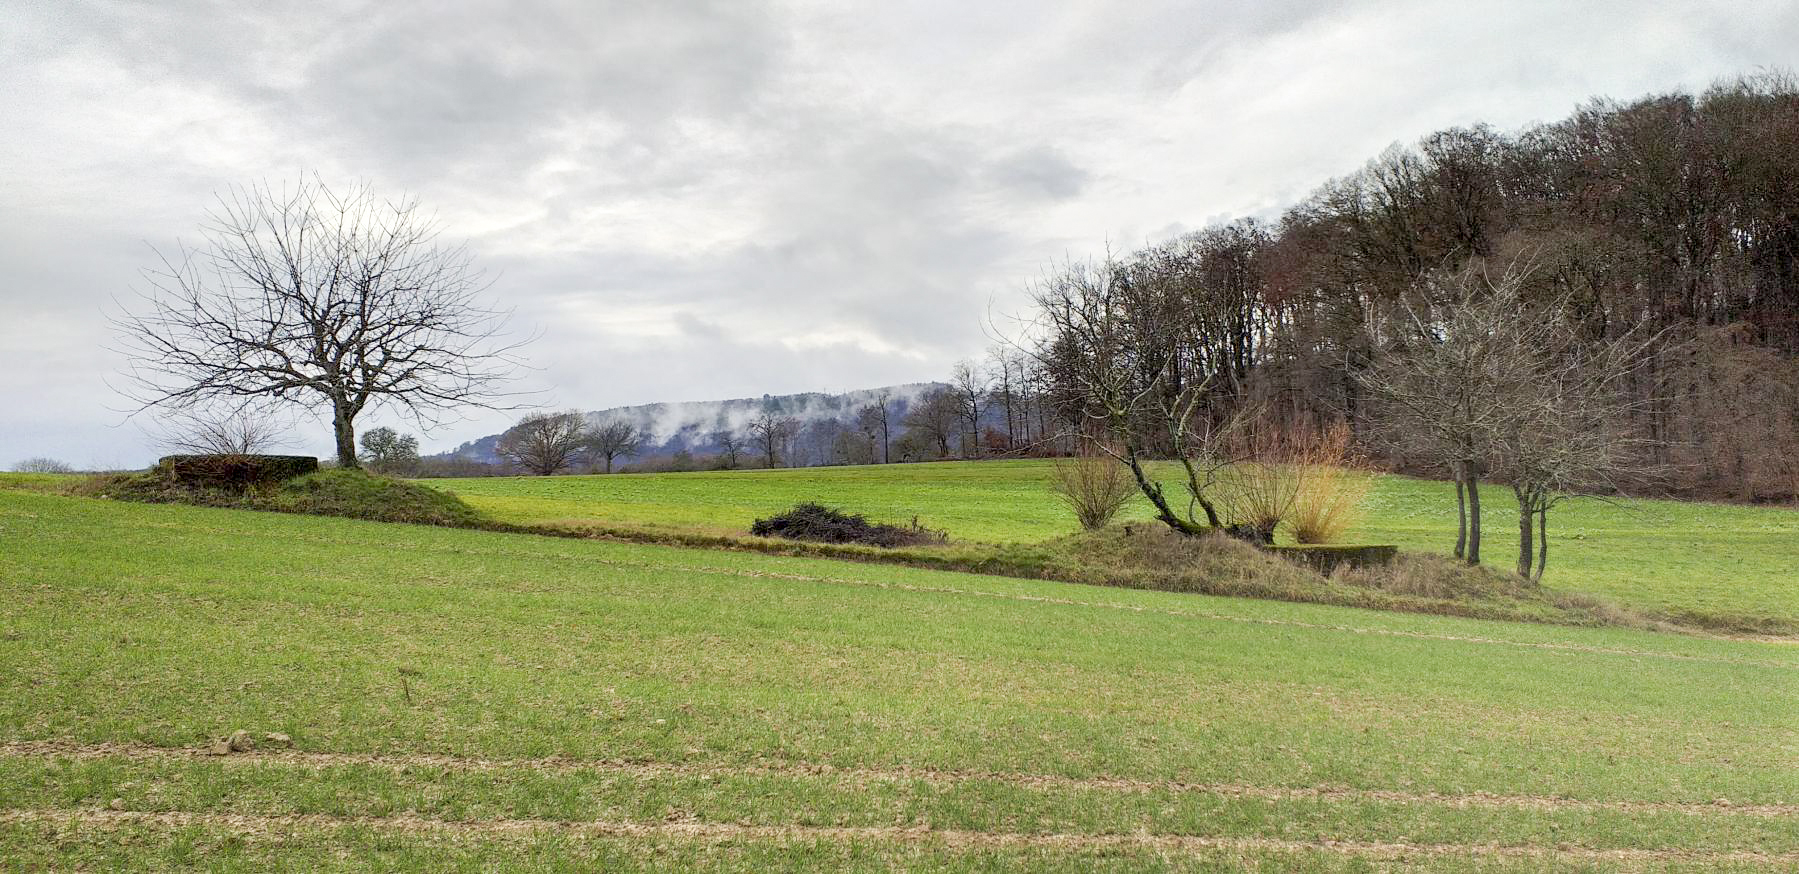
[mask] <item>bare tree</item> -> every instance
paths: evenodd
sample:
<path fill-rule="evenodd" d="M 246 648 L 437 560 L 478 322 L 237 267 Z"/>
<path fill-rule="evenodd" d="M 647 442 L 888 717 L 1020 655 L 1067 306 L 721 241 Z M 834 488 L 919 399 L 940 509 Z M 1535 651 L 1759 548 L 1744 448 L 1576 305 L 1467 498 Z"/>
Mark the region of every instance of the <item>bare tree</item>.
<path fill-rule="evenodd" d="M 132 360 L 123 392 L 142 410 L 294 403 L 331 412 L 339 465 L 357 467 L 355 418 L 370 407 L 392 407 L 426 426 L 459 406 L 494 406 L 517 363 L 514 346 L 498 340 L 505 316 L 479 303 L 486 284 L 464 247 L 437 244 L 438 224 L 411 199 L 385 200 L 359 185 L 339 197 L 314 178 L 278 191 L 262 185 L 230 190 L 201 229 L 207 246 L 200 252 L 186 250 L 146 274 L 150 284 L 139 311 L 112 318 L 119 344 Z"/>
<path fill-rule="evenodd" d="M 215 455 L 240 455 L 263 454 L 287 444 L 290 431 L 289 423 L 272 410 L 261 407 L 209 405 L 175 409 L 161 417 L 160 430 L 153 435 L 159 444 L 172 453 Z"/>
<path fill-rule="evenodd" d="M 75 469 L 65 462 L 49 457 L 33 457 L 15 463 L 12 467 L 12 472 L 23 473 L 46 473 L 57 474 L 72 473 Z"/>
<path fill-rule="evenodd" d="M 1569 498 L 1587 495 L 1609 495 L 1646 487 L 1664 472 L 1654 461 L 1648 441 L 1626 424 L 1663 396 L 1650 371 L 1651 348 L 1667 348 L 1658 332 L 1632 330 L 1616 337 L 1594 340 L 1581 337 L 1560 315 L 1572 308 L 1568 300 L 1553 299 L 1519 310 L 1514 321 L 1541 321 L 1548 330 L 1518 331 L 1532 342 L 1512 349 L 1524 376 L 1512 384 L 1498 386 L 1507 413 L 1495 441 L 1495 468 L 1510 484 L 1518 503 L 1520 543 L 1517 574 L 1540 582 L 1548 559 L 1548 511 Z"/>
<path fill-rule="evenodd" d="M 780 465 L 790 442 L 798 432 L 800 421 L 794 417 L 781 415 L 775 408 L 769 406 L 748 423 L 747 430 L 751 443 L 761 451 L 766 468 L 774 468 Z"/>
<path fill-rule="evenodd" d="M 742 436 L 727 428 L 710 432 L 709 439 L 720 447 L 719 461 L 722 467 L 727 470 L 736 469 L 741 462 L 741 457 L 745 450 L 745 442 Z"/>
<path fill-rule="evenodd" d="M 901 422 L 909 433 L 918 435 L 914 443 L 931 447 L 938 459 L 950 456 L 952 442 L 960 432 L 961 408 L 956 395 L 950 388 L 936 387 L 919 396 L 909 407 Z"/>
<path fill-rule="evenodd" d="M 1194 535 L 1226 527 L 1210 494 L 1228 460 L 1226 438 L 1242 418 L 1233 414 L 1219 423 L 1208 408 L 1214 376 L 1205 369 L 1184 369 L 1194 311 L 1175 293 L 1179 287 L 1153 274 L 1131 277 L 1109 257 L 1097 263 L 1072 262 L 1046 276 L 1033 293 L 1047 335 L 1035 354 L 1041 366 L 1052 373 L 1063 401 L 1078 420 L 1104 432 L 1105 436 L 1090 443 L 1125 465 L 1162 522 L 1182 534 Z M 1144 463 L 1156 449 L 1179 462 L 1188 499 L 1185 511 L 1178 510 Z"/>
<path fill-rule="evenodd" d="M 1610 339 L 1588 340 L 1565 315 L 1577 309 L 1563 294 L 1527 299 L 1532 265 L 1522 260 L 1495 274 L 1481 263 L 1451 274 L 1430 273 L 1403 302 L 1402 314 L 1381 359 L 1358 377 L 1375 401 L 1376 434 L 1395 453 L 1428 459 L 1449 472 L 1456 483 L 1459 521 L 1456 553 L 1472 565 L 1481 562 L 1480 480 L 1488 474 L 1509 480 L 1520 503 L 1520 575 L 1531 576 L 1533 527 L 1546 539 L 1546 511 L 1568 493 L 1619 488 L 1625 480 L 1650 472 L 1640 441 L 1626 430 L 1627 422 L 1655 397 L 1629 391 L 1658 337 L 1644 339 L 1629 331 Z"/>
<path fill-rule="evenodd" d="M 859 408 L 857 412 L 857 426 L 879 450 L 872 455 L 881 463 L 891 463 L 891 392 L 883 389 L 877 395 L 874 403 Z"/>
<path fill-rule="evenodd" d="M 528 472 L 539 475 L 551 475 L 571 466 L 579 456 L 588 438 L 584 414 L 571 410 L 557 413 L 535 413 L 526 416 L 501 435 L 495 446 L 495 454 Z"/>
<path fill-rule="evenodd" d="M 362 460 L 371 469 L 381 473 L 412 475 L 420 467 L 419 442 L 416 436 L 401 433 L 390 427 L 383 426 L 368 430 L 361 435 Z"/>
<path fill-rule="evenodd" d="M 1006 446 L 1007 451 L 1016 450 L 1022 442 L 1020 432 L 1026 424 L 1020 391 L 1024 379 L 1027 362 L 1021 352 L 1015 347 L 1001 343 L 990 348 L 989 356 L 993 378 L 989 393 L 991 405 L 998 404 L 1004 413 Z"/>
<path fill-rule="evenodd" d="M 1455 483 L 1458 506 L 1458 531 L 1454 554 L 1472 565 L 1481 563 L 1482 523 L 1479 484 L 1490 469 L 1497 438 L 1508 416 L 1506 397 L 1526 378 L 1524 363 L 1514 355 L 1516 346 L 1532 343 L 1519 332 L 1540 329 L 1542 325 L 1520 317 L 1522 276 L 1509 273 L 1496 278 L 1477 268 L 1450 274 L 1429 274 L 1405 299 L 1384 353 L 1374 365 L 1357 373 L 1358 382 L 1373 398 L 1376 436 L 1394 453 L 1427 460 L 1447 472 Z"/>
<path fill-rule="evenodd" d="M 640 452 L 646 440 L 645 434 L 633 424 L 622 420 L 615 420 L 590 431 L 585 445 L 591 454 L 604 460 L 604 472 L 611 474 L 615 458 L 632 456 Z"/>
<path fill-rule="evenodd" d="M 971 457 L 981 453 L 981 419 L 991 384 L 989 376 L 972 361 L 957 362 L 952 371 L 951 387 L 959 416 L 965 426 L 960 437 L 961 454 L 965 457 Z"/>

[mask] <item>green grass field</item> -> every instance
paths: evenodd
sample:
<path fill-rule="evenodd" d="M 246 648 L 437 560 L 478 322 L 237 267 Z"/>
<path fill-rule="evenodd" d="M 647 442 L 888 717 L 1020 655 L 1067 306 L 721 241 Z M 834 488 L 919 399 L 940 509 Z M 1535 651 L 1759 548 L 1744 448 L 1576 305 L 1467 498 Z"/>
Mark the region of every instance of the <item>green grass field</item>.
<path fill-rule="evenodd" d="M 1046 461 L 978 462 L 702 473 L 438 480 L 425 483 L 452 491 L 495 518 L 525 524 L 606 524 L 658 530 L 742 534 L 754 518 L 782 510 L 799 501 L 816 500 L 892 521 L 919 520 L 960 540 L 1015 543 L 1045 540 L 1074 530 L 1073 517 L 1054 502 L 1045 488 Z M 1545 583 L 1560 590 L 1592 594 L 1654 613 L 1728 623 L 1764 617 L 1799 624 L 1799 510 L 1661 501 L 1633 501 L 1621 505 L 1591 500 L 1571 502 L 1551 511 L 1551 559 Z M 1366 520 L 1350 537 L 1359 542 L 1395 543 L 1405 549 L 1449 553 L 1455 538 L 1454 490 L 1446 483 L 1383 475 L 1368 498 Z M 1508 488 L 1483 488 L 1486 563 L 1503 569 L 1514 566 L 1518 540 L 1515 503 Z M 1125 516 L 1148 519 L 1148 503 L 1137 500 Z"/>
<path fill-rule="evenodd" d="M 113 870 L 665 870 L 1221 870 L 1789 870 L 1799 864 L 1799 652 L 1786 643 L 1479 621 L 944 573 L 889 566 L 0 491 L 0 867 Z M 294 747 L 207 757 L 206 746 L 236 729 L 290 734 Z"/>

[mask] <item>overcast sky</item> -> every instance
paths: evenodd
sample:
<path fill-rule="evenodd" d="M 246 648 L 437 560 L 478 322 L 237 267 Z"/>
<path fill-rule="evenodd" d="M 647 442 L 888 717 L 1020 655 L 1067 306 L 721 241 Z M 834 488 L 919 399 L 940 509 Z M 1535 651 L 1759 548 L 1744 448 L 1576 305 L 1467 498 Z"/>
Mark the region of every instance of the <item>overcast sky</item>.
<path fill-rule="evenodd" d="M 1735 73 L 1799 67 L 1799 5 L 1790 0 L 1646 3 L 1249 2 L 863 3 L 550 0 L 498 3 L 0 0 L 0 467 L 34 454 L 100 467 L 144 465 L 158 453 L 105 382 L 120 364 L 107 350 L 106 308 L 143 285 L 138 271 L 193 232 L 224 187 L 315 172 L 332 185 L 363 179 L 384 192 L 413 194 L 438 212 L 450 237 L 469 241 L 519 332 L 540 332 L 525 381 L 545 405 L 585 408 L 852 388 L 942 378 L 952 360 L 981 352 L 986 314 L 1017 310 L 1018 290 L 1052 259 L 1143 242 L 1241 215 L 1273 216 L 1328 178 L 1351 172 L 1385 147 L 1448 126 L 1486 121 L 1506 129 L 1559 118 L 1589 97 L 1699 89 Z M 427 450 L 499 430 L 507 418 L 489 414 L 426 435 Z M 327 428 L 307 428 L 293 449 L 329 455 Z"/>

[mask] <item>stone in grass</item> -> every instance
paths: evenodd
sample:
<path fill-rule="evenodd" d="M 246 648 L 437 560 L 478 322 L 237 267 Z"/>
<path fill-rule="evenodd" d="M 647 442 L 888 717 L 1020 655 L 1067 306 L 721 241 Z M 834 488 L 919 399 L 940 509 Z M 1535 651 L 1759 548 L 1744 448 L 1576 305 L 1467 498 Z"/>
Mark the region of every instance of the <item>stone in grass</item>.
<path fill-rule="evenodd" d="M 292 746 L 292 739 L 288 734 L 277 732 L 269 732 L 264 735 L 263 739 L 271 745 L 285 748 Z"/>
<path fill-rule="evenodd" d="M 206 751 L 210 755 L 226 755 L 231 753 L 251 751 L 254 747 L 254 742 L 249 733 L 240 729 L 232 732 L 227 738 L 213 742 Z"/>

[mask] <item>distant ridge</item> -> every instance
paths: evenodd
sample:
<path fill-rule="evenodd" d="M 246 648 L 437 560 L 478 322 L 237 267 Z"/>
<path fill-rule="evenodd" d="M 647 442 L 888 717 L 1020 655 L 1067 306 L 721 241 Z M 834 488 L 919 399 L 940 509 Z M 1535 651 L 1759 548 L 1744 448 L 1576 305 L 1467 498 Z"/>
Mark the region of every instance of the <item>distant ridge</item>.
<path fill-rule="evenodd" d="M 710 436 L 721 429 L 741 433 L 749 421 L 766 409 L 798 419 L 804 426 L 830 419 L 852 427 L 859 408 L 876 403 L 882 392 L 887 392 L 897 428 L 897 420 L 918 396 L 942 383 L 920 382 L 857 390 L 836 394 L 817 392 L 712 401 L 669 402 L 610 408 L 585 413 L 589 422 L 596 425 L 626 420 L 651 436 L 635 460 L 645 460 L 671 456 L 683 450 L 698 455 L 716 454 L 721 448 Z M 491 463 L 499 461 L 493 450 L 499 433 L 472 440 L 434 457 L 463 459 Z"/>

